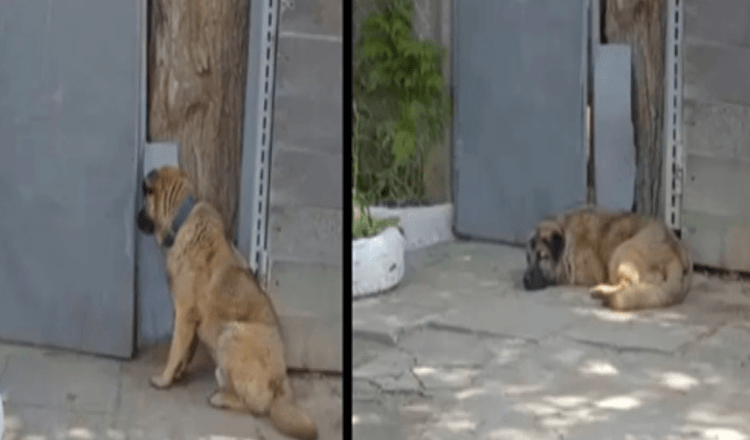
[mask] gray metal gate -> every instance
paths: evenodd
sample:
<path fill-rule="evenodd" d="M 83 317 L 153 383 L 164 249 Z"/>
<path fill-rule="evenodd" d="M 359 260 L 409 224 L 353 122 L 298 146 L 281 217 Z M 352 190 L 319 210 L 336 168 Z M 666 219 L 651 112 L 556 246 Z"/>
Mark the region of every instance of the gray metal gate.
<path fill-rule="evenodd" d="M 145 1 L 120 1 L 80 0 L 73 2 L 35 2 L 7 0 L 0 3 L 0 192 L 0 338 L 125 357 L 133 353 L 135 208 L 137 155 L 141 129 L 141 72 L 143 8 Z"/>
<path fill-rule="evenodd" d="M 454 130 L 455 160 L 455 231 L 458 235 L 516 243 L 526 241 L 532 224 L 541 217 L 585 202 L 584 102 L 585 52 L 584 0 L 479 0 L 454 2 L 454 79 L 455 119 Z"/>

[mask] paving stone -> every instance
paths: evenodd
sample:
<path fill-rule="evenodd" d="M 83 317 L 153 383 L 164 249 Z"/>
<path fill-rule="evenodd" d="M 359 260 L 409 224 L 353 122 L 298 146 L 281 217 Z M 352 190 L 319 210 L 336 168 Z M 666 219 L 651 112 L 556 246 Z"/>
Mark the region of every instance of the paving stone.
<path fill-rule="evenodd" d="M 750 329 L 743 323 L 737 323 L 724 326 L 720 328 L 713 334 L 698 340 L 688 346 L 686 350 L 686 356 L 695 359 L 705 360 L 726 367 L 737 369 L 750 368 Z"/>
<path fill-rule="evenodd" d="M 400 334 L 405 330 L 431 322 L 437 319 L 439 314 L 413 306 L 407 305 L 401 302 L 388 300 L 380 301 L 373 298 L 354 301 L 352 330 L 354 338 L 363 338 L 375 340 L 385 344 L 392 345 L 396 343 Z"/>
<path fill-rule="evenodd" d="M 378 400 L 379 396 L 379 389 L 370 381 L 366 379 L 353 379 L 352 384 L 352 401 L 374 401 Z"/>
<path fill-rule="evenodd" d="M 484 421 L 483 425 L 490 421 L 497 421 L 506 420 L 514 415 L 510 409 L 512 405 L 513 401 L 503 394 L 502 387 L 493 386 L 493 384 L 486 384 L 478 380 L 474 386 L 460 391 L 455 394 L 459 408 L 475 416 L 479 420 Z"/>
<path fill-rule="evenodd" d="M 618 438 L 631 440 L 664 439 L 671 435 L 675 438 L 685 438 L 679 435 L 678 427 L 685 423 L 681 413 L 670 413 L 670 411 L 662 411 L 657 407 L 625 412 L 610 414 L 605 423 L 592 423 L 576 425 L 567 430 L 565 437 L 586 440 L 593 440 L 605 438 L 610 438 L 613 432 L 618 433 Z"/>
<path fill-rule="evenodd" d="M 395 376 L 387 376 L 377 377 L 372 379 L 382 391 L 396 393 L 415 393 L 421 390 L 421 384 L 410 371 L 407 371 Z"/>
<path fill-rule="evenodd" d="M 401 420 L 405 423 L 412 425 L 422 425 L 428 423 L 434 416 L 435 412 L 438 407 L 432 399 L 426 398 L 418 397 L 415 399 L 410 401 L 404 402 L 400 410 Z"/>
<path fill-rule="evenodd" d="M 363 365 L 372 361 L 379 356 L 386 352 L 392 351 L 393 347 L 368 338 L 353 338 L 352 349 L 352 368 L 355 369 L 362 365 Z"/>
<path fill-rule="evenodd" d="M 40 439 L 56 440 L 59 439 L 66 439 L 69 425 L 65 408 L 57 408 L 53 409 L 40 407 L 18 405 L 9 400 L 4 408 L 5 423 L 3 440 Z"/>
<path fill-rule="evenodd" d="M 424 328 L 405 336 L 398 346 L 414 354 L 418 365 L 439 366 L 474 366 L 483 364 L 491 355 L 487 347 L 483 345 L 481 340 L 475 335 Z"/>
<path fill-rule="evenodd" d="M 428 313 L 441 313 L 448 309 L 453 307 L 459 298 L 467 299 L 467 293 L 463 291 L 439 282 L 435 278 L 435 274 L 431 273 L 426 274 L 421 272 L 416 274 L 412 272 L 407 268 L 404 276 L 397 290 L 386 294 L 392 298 L 397 296 L 400 303 L 407 306 L 421 310 Z M 467 284 L 466 289 L 472 289 Z"/>
<path fill-rule="evenodd" d="M 459 426 L 455 428 L 439 427 L 431 427 L 426 428 L 421 431 L 420 438 L 426 440 L 472 440 L 476 438 L 476 432 L 468 428 L 468 425 L 465 430 L 463 425 L 459 424 Z"/>
<path fill-rule="evenodd" d="M 101 411 L 112 411 L 115 405 L 121 368 L 119 362 L 85 355 L 75 356 L 68 354 L 46 354 L 33 353 L 25 354 L 19 353 L 9 355 L 6 368 L 0 380 L 0 388 L 6 395 L 9 400 L 19 405 L 48 406 L 72 406 L 80 410 Z"/>
<path fill-rule="evenodd" d="M 474 378 L 480 374 L 480 370 L 476 369 L 468 368 L 438 367 L 428 366 L 417 366 L 412 369 L 415 376 L 417 376 L 425 389 L 429 390 L 440 389 L 460 389 L 465 388 L 471 385 Z"/>
<path fill-rule="evenodd" d="M 528 351 L 533 349 L 533 344 L 520 339 L 508 338 L 484 338 L 483 344 L 491 354 L 489 359 L 486 363 L 486 365 L 500 366 L 511 365 L 517 361 L 520 357 L 525 355 Z"/>
<path fill-rule="evenodd" d="M 395 350 L 387 351 L 370 362 L 353 369 L 353 379 L 366 379 L 377 385 L 382 391 L 391 392 L 415 392 L 419 391 L 420 387 L 419 381 L 413 376 L 410 369 L 414 362 L 412 356 Z"/>
<path fill-rule="evenodd" d="M 534 303 L 533 299 L 520 300 L 515 298 L 507 298 L 505 299 L 497 299 L 481 304 L 473 304 L 463 307 L 458 307 L 454 310 L 446 313 L 438 319 L 439 323 L 472 331 L 538 340 L 551 335 L 557 334 L 580 318 L 567 308 Z"/>
<path fill-rule="evenodd" d="M 683 345 L 698 338 L 702 334 L 706 333 L 707 329 L 703 327 L 659 322 L 644 322 L 636 320 L 628 320 L 618 321 L 617 312 L 609 312 L 614 319 L 609 320 L 600 318 L 604 315 L 583 316 L 573 325 L 561 332 L 571 339 L 624 349 L 632 349 L 651 350 L 665 352 L 674 352 Z"/>
<path fill-rule="evenodd" d="M 431 417 L 423 423 L 416 426 L 415 429 L 419 434 L 419 438 L 426 439 L 465 439 L 476 438 L 476 432 L 482 420 L 478 416 L 459 407 L 455 403 L 449 406 L 443 406 L 431 405 L 432 413 Z"/>
<path fill-rule="evenodd" d="M 352 428 L 353 438 L 360 440 L 389 440 L 403 438 L 404 429 L 395 410 L 374 402 L 360 402 L 354 401 L 352 407 Z"/>
<path fill-rule="evenodd" d="M 413 357 L 400 351 L 393 350 L 386 352 L 369 362 L 353 370 L 353 378 L 360 378 L 369 379 L 386 376 L 396 376 L 408 370 L 414 363 Z"/>
<path fill-rule="evenodd" d="M 477 438 L 484 440 L 563 440 L 559 435 L 533 426 L 529 424 L 517 423 L 503 421 L 498 423 L 493 423 L 489 426 L 481 430 Z"/>

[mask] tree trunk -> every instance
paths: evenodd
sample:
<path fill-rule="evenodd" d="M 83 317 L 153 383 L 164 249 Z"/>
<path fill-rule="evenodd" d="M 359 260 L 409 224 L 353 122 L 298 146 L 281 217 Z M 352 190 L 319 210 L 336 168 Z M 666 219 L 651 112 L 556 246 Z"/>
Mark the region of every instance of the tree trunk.
<path fill-rule="evenodd" d="M 646 215 L 659 216 L 663 214 L 662 200 L 663 134 L 664 78 L 665 13 L 665 2 L 661 0 L 602 0 L 602 10 L 605 42 L 630 44 L 633 56 L 633 117 L 637 167 L 635 195 L 635 210 Z"/>
<path fill-rule="evenodd" d="M 247 62 L 248 26 L 248 0 L 152 0 L 150 4 L 148 133 L 151 141 L 178 141 L 180 146 L 179 157 L 180 166 L 196 186 L 198 198 L 212 203 L 223 217 L 228 238 L 233 239 L 236 224 L 241 167 L 243 118 Z"/>

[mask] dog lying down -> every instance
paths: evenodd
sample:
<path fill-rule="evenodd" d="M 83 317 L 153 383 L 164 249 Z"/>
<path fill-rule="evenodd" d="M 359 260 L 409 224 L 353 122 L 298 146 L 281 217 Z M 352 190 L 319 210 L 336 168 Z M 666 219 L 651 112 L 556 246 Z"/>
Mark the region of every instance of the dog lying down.
<path fill-rule="evenodd" d="M 685 298 L 691 285 L 693 270 L 692 257 L 687 247 L 661 222 L 635 214 L 606 212 L 592 207 L 540 221 L 527 245 L 527 268 L 523 277 L 524 287 L 528 290 L 536 290 L 551 285 L 570 285 L 591 286 L 591 296 L 601 300 L 605 306 L 615 310 L 630 310 L 667 307 L 681 303 Z"/>

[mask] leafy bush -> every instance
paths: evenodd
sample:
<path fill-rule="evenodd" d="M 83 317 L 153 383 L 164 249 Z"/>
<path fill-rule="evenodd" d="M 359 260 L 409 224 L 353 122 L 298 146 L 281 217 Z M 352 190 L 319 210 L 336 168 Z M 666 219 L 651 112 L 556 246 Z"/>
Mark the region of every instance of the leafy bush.
<path fill-rule="evenodd" d="M 435 42 L 418 40 L 413 34 L 413 0 L 389 0 L 385 6 L 371 13 L 362 23 L 360 39 L 354 48 L 353 83 L 353 164 L 353 185 L 360 202 L 365 205 L 386 203 L 421 202 L 427 198 L 423 178 L 427 150 L 443 140 L 446 125 L 450 119 L 450 101 L 447 95 L 441 70 L 445 50 Z"/>

